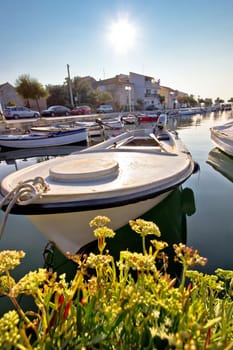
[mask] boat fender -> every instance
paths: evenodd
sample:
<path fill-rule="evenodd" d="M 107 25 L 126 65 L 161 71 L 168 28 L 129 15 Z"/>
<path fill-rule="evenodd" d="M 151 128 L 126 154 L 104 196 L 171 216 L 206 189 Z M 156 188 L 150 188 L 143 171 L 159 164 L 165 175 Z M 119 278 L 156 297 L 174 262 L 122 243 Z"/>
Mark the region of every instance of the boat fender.
<path fill-rule="evenodd" d="M 195 160 L 194 165 L 193 175 L 194 174 L 195 174 L 200 171 L 200 166 Z"/>

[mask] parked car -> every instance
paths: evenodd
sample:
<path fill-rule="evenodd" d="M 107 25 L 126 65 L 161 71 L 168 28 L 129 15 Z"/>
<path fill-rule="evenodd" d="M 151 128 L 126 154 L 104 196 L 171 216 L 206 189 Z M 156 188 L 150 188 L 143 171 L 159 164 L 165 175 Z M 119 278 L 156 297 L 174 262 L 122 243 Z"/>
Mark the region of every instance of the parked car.
<path fill-rule="evenodd" d="M 4 110 L 3 112 L 6 119 L 10 119 L 29 118 L 38 118 L 40 117 L 40 113 L 37 111 L 32 110 L 26 107 L 15 107 L 7 106 Z"/>
<path fill-rule="evenodd" d="M 72 110 L 71 111 L 71 115 L 83 115 L 90 114 L 91 112 L 91 108 L 89 106 L 83 105 L 81 106 L 77 106 Z"/>
<path fill-rule="evenodd" d="M 42 111 L 41 114 L 43 116 L 48 117 L 63 116 L 67 116 L 71 114 L 71 110 L 68 108 L 64 106 L 58 105 L 54 106 L 51 106 L 47 109 Z"/>
<path fill-rule="evenodd" d="M 159 109 L 153 104 L 149 105 L 146 107 L 147 112 L 148 111 L 153 111 Z"/>
<path fill-rule="evenodd" d="M 109 113 L 113 112 L 113 107 L 110 105 L 103 105 L 99 106 L 96 110 L 97 113 Z"/>

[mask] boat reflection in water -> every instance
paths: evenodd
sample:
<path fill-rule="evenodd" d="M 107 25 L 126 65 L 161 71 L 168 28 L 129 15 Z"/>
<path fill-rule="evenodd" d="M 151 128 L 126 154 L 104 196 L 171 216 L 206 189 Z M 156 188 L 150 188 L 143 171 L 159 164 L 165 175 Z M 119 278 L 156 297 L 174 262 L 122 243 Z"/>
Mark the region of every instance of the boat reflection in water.
<path fill-rule="evenodd" d="M 232 182 L 233 182 L 233 157 L 230 156 L 220 150 L 216 147 L 217 148 L 213 148 L 209 153 L 207 163 L 212 166 L 215 170 L 219 172 L 226 178 Z"/>
<path fill-rule="evenodd" d="M 49 147 L 45 148 L 41 147 L 42 148 L 26 149 L 17 149 L 1 148 L 0 155 L 0 162 L 5 161 L 9 165 L 14 164 L 16 170 L 23 167 L 28 166 L 32 163 L 34 163 L 49 159 L 53 157 L 67 155 L 71 153 L 76 151 L 83 150 L 87 146 L 82 146 L 78 145 L 69 145 Z M 28 161 L 31 163 L 26 165 L 26 164 L 22 165 L 22 161 Z"/>
<path fill-rule="evenodd" d="M 167 272 L 173 276 L 179 279 L 182 269 L 182 264 L 174 262 L 174 255 L 173 244 L 183 243 L 186 244 L 187 236 L 187 216 L 192 216 L 195 212 L 195 203 L 193 189 L 179 187 L 170 194 L 169 196 L 156 206 L 143 215 L 141 218 L 148 221 L 152 221 L 157 224 L 161 232 L 161 236 L 160 239 L 167 242 L 169 246 L 164 250 L 169 259 Z M 132 230 L 128 224 L 116 231 L 116 235 L 113 239 L 109 239 L 106 247 L 111 255 L 118 261 L 121 250 L 127 250 L 134 252 L 142 252 L 142 245 L 141 236 L 132 231 Z M 60 273 L 66 272 L 68 279 L 72 278 L 76 270 L 76 265 L 67 259 L 53 246 L 47 251 L 53 254 L 52 263 L 54 270 Z M 88 253 L 92 252 L 98 254 L 98 248 L 96 240 L 79 249 L 81 253 Z M 147 245 L 149 248 L 149 241 L 158 238 L 150 235 L 147 241 Z"/>

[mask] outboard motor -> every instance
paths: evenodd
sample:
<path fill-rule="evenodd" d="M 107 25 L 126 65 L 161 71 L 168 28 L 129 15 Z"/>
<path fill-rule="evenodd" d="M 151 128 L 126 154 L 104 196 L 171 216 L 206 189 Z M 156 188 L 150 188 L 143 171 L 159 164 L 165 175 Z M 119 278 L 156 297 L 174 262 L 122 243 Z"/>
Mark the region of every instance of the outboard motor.
<path fill-rule="evenodd" d="M 158 130 L 163 131 L 161 130 L 166 129 L 167 123 L 167 114 L 160 114 L 158 119 L 157 122 L 156 126 Z"/>

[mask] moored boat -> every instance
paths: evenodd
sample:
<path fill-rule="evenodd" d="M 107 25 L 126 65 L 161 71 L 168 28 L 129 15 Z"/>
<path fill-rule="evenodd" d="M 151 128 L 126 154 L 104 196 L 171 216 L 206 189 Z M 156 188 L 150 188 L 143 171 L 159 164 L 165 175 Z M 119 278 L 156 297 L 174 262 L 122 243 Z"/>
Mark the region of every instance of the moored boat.
<path fill-rule="evenodd" d="M 233 121 L 231 121 L 227 123 L 222 125 L 215 126 L 211 128 L 210 129 L 210 133 L 211 139 L 218 148 L 224 152 L 231 156 L 233 156 Z"/>
<path fill-rule="evenodd" d="M 124 124 L 119 118 L 111 119 L 106 119 L 106 120 L 99 118 L 98 118 L 94 121 L 79 121 L 75 122 L 76 125 L 86 127 L 88 132 L 88 139 L 90 146 L 92 143 L 92 141 L 102 141 L 110 137 L 118 135 L 123 131 Z"/>
<path fill-rule="evenodd" d="M 189 178 L 194 170 L 194 162 L 189 152 L 179 138 L 178 134 L 160 128 L 155 130 L 145 129 L 130 130 L 83 151 L 60 157 L 27 167 L 5 177 L 1 184 L 1 193 L 4 198 L 2 205 L 3 210 L 7 210 L 7 205 L 12 196 L 15 200 L 12 206 L 11 213 L 15 214 L 26 215 L 37 228 L 64 253 L 68 251 L 75 253 L 83 246 L 93 240 L 93 232 L 88 223 L 97 215 L 108 216 L 111 220 L 111 227 L 115 230 L 127 224 L 129 220 L 139 217 L 162 201 L 172 191 Z"/>
<path fill-rule="evenodd" d="M 179 109 L 178 114 L 183 116 L 186 115 L 192 115 L 201 113 L 201 108 L 197 107 L 192 107 L 194 108 L 183 108 Z"/>
<path fill-rule="evenodd" d="M 137 115 L 129 113 L 128 114 L 124 114 L 120 115 L 120 119 L 124 125 L 137 125 L 138 123 L 138 119 Z"/>
<path fill-rule="evenodd" d="M 65 129 L 53 127 L 47 128 L 39 127 L 36 129 L 35 127 L 33 132 L 22 134 L 18 134 L 0 135 L 0 146 L 10 148 L 29 148 L 46 147 L 64 145 L 81 142 L 88 142 L 88 137 L 86 128 L 82 127 L 68 128 Z"/>
<path fill-rule="evenodd" d="M 141 123 L 156 123 L 158 121 L 159 115 L 160 114 L 142 114 L 138 115 L 138 122 Z"/>

